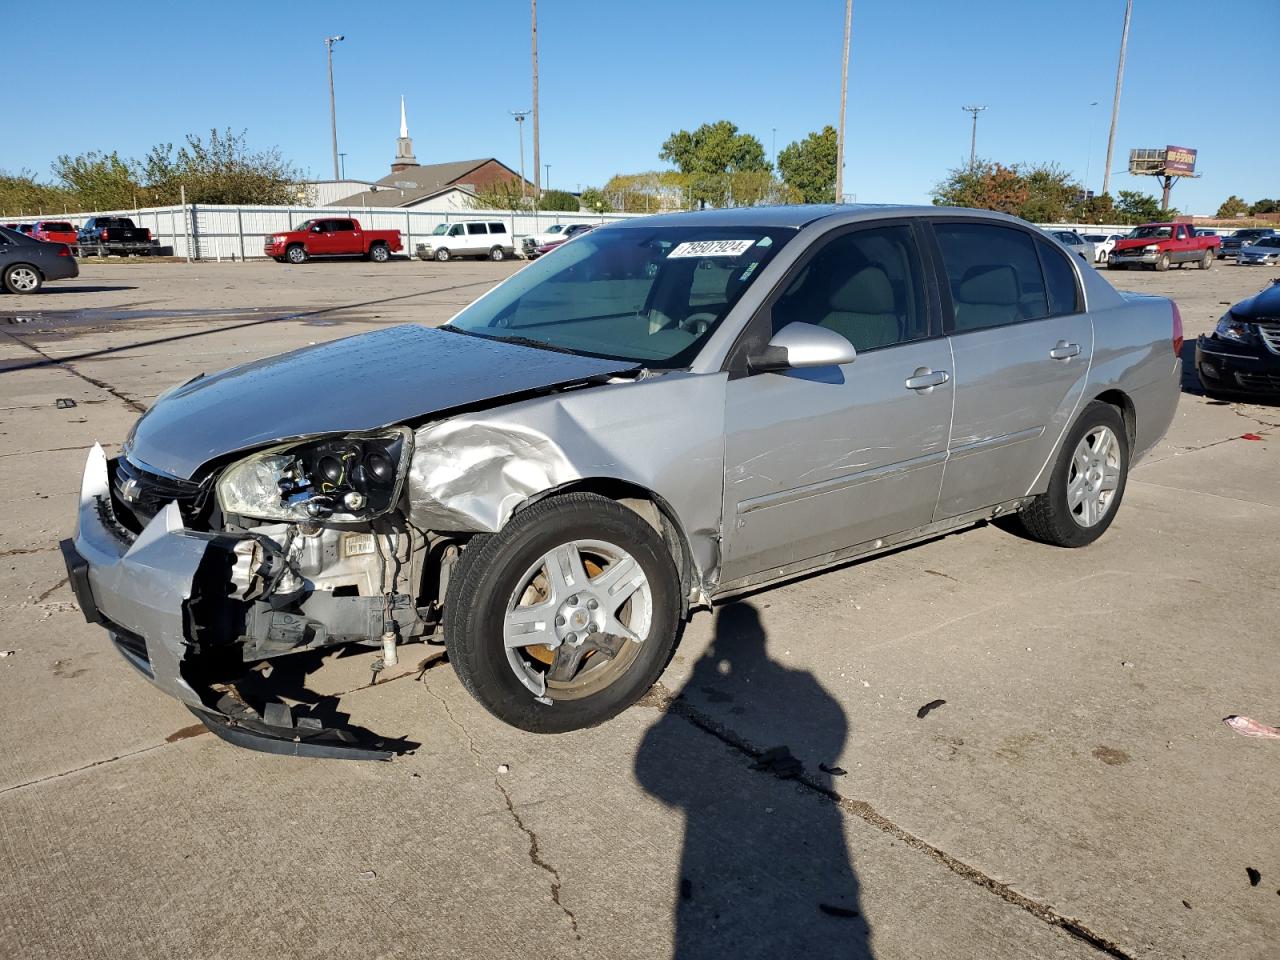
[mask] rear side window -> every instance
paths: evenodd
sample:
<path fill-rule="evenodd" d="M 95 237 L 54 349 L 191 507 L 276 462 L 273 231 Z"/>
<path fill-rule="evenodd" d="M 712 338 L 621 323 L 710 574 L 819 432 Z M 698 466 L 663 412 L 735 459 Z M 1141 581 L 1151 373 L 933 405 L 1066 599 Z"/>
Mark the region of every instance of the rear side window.
<path fill-rule="evenodd" d="M 1043 269 L 1050 314 L 1056 316 L 1076 313 L 1080 310 L 1078 289 L 1074 270 L 1060 250 L 1047 243 L 1037 242 Z"/>
<path fill-rule="evenodd" d="M 468 235 L 485 234 L 487 231 L 484 223 L 467 223 L 466 228 Z"/>
<path fill-rule="evenodd" d="M 953 317 L 947 332 L 962 333 L 1049 316 L 1049 305 L 1034 239 L 1022 230 L 992 224 L 939 222 L 934 227 L 946 272 L 953 305 Z"/>
<path fill-rule="evenodd" d="M 488 229 L 490 234 L 504 234 L 507 232 L 503 223 L 499 222 L 488 222 Z"/>

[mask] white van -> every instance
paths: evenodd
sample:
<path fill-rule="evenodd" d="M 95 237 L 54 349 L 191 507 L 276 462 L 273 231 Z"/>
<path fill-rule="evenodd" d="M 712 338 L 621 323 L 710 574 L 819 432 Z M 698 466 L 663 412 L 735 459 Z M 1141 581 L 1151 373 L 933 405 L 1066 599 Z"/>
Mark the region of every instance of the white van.
<path fill-rule="evenodd" d="M 417 245 L 416 254 L 422 260 L 434 259 L 441 262 L 460 257 L 486 257 L 494 261 L 500 261 L 514 255 L 514 247 L 506 225 L 500 221 L 481 221 L 477 220 L 440 224 L 426 241 Z"/>

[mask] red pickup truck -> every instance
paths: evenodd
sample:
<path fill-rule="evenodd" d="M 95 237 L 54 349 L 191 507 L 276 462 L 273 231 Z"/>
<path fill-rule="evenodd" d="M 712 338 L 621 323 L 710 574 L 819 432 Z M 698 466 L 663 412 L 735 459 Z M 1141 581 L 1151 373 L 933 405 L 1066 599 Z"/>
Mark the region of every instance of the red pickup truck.
<path fill-rule="evenodd" d="M 1138 265 L 1151 266 L 1160 271 L 1166 270 L 1173 264 L 1195 263 L 1201 269 L 1209 269 L 1221 250 L 1221 238 L 1217 236 L 1198 235 L 1192 226 L 1181 223 L 1152 223 L 1138 226 L 1125 237 L 1116 242 L 1108 257 L 1108 269 L 1124 269 Z"/>
<path fill-rule="evenodd" d="M 358 220 L 344 218 L 307 220 L 292 231 L 270 234 L 265 239 L 264 248 L 266 255 L 281 263 L 303 264 L 312 257 L 357 256 L 380 263 L 389 260 L 392 253 L 402 251 L 400 230 L 364 230 Z"/>

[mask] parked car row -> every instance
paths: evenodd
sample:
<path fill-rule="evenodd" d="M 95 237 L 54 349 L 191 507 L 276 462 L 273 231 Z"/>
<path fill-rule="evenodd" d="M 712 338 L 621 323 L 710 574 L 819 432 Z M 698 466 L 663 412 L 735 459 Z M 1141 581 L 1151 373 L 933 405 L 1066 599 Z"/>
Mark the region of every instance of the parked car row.
<path fill-rule="evenodd" d="M 9 293 L 23 295 L 37 293 L 47 280 L 68 279 L 78 275 L 79 268 L 68 244 L 39 240 L 28 234 L 6 227 L 0 227 L 0 286 Z"/>

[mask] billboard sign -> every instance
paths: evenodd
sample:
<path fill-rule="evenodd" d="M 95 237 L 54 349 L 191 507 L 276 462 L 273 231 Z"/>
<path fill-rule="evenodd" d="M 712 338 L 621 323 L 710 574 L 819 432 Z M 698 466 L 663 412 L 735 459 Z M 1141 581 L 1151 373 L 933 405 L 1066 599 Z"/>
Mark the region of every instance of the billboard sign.
<path fill-rule="evenodd" d="M 1197 153 L 1195 149 L 1171 145 L 1166 147 L 1164 169 L 1168 175 L 1194 175 Z"/>

